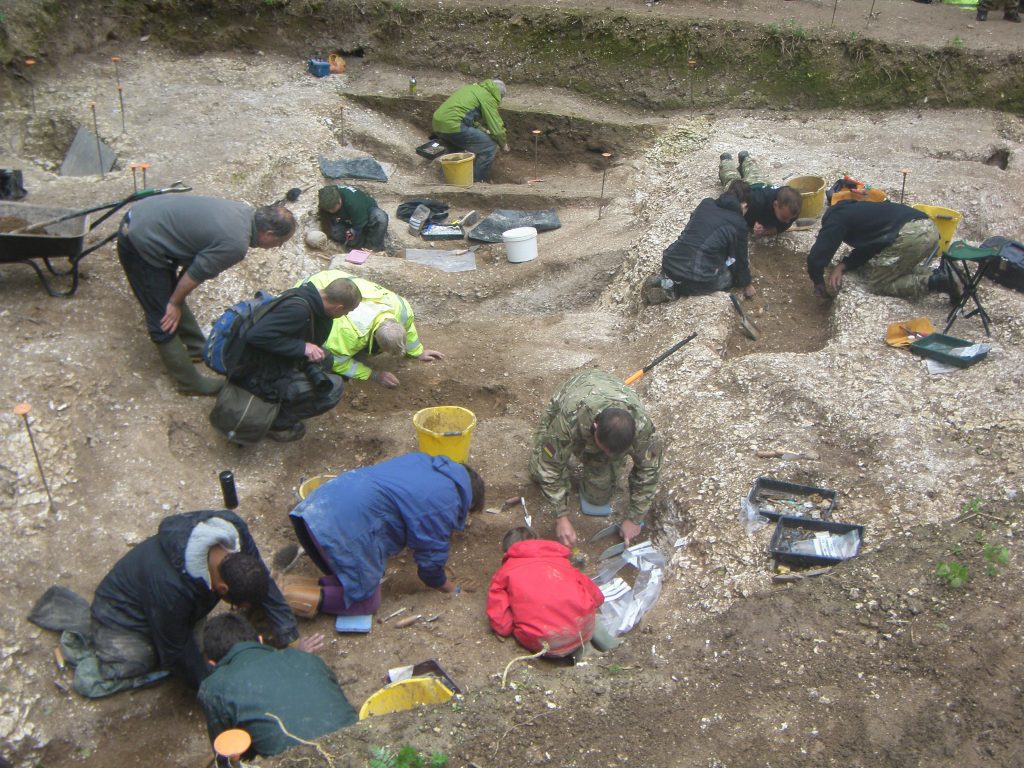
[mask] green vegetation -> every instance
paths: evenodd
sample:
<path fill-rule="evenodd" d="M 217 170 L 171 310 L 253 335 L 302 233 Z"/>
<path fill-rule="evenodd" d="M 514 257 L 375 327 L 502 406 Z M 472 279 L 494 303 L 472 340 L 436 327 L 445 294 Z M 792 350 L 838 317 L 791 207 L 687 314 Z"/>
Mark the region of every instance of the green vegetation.
<path fill-rule="evenodd" d="M 960 49 L 964 48 L 964 42 L 961 37 L 957 35 L 952 38 L 949 42 L 949 46 L 955 48 Z"/>
<path fill-rule="evenodd" d="M 425 757 L 415 748 L 410 745 L 405 745 L 399 749 L 397 753 L 393 752 L 385 747 L 375 747 L 370 750 L 369 768 L 443 768 L 448 765 L 449 760 L 447 756 L 440 752 L 434 752 Z"/>
<path fill-rule="evenodd" d="M 998 575 L 998 566 L 1006 567 L 1009 563 L 1009 548 L 1004 545 L 985 544 L 983 552 L 987 564 L 986 571 L 990 577 L 994 577 Z"/>
<path fill-rule="evenodd" d="M 937 567 L 936 574 L 945 582 L 947 587 L 951 589 L 958 589 L 965 585 L 969 579 L 969 575 L 967 567 L 955 561 L 946 562 L 941 560 Z"/>

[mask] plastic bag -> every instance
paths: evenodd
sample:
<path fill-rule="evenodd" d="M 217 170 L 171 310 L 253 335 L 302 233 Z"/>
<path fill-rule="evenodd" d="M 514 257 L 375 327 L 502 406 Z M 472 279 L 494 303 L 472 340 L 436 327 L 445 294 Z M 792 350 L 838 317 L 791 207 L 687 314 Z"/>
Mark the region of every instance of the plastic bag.
<path fill-rule="evenodd" d="M 608 561 L 594 580 L 606 598 L 598 612 L 598 619 L 610 635 L 616 636 L 631 630 L 654 604 L 660 595 L 665 563 L 665 557 L 652 547 L 651 542 L 643 542 L 627 549 L 619 556 Z M 625 565 L 631 565 L 639 571 L 632 588 L 617 574 Z"/>
<path fill-rule="evenodd" d="M 769 523 L 768 519 L 760 514 L 757 506 L 752 503 L 746 496 L 741 502 L 739 519 L 745 530 L 748 535 L 752 535 L 765 527 Z"/>

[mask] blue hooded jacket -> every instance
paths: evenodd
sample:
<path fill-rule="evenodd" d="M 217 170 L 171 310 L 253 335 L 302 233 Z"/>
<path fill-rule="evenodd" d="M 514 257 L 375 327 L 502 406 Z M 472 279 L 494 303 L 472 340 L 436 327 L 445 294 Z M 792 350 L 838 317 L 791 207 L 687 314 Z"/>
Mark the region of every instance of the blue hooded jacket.
<path fill-rule="evenodd" d="M 384 575 L 387 559 L 407 547 L 413 551 L 420 579 L 428 586 L 438 588 L 446 582 L 444 567 L 448 558 L 450 534 L 463 529 L 473 500 L 468 472 L 462 465 L 442 456 L 430 456 L 424 453 L 411 453 L 370 466 L 347 472 L 323 484 L 291 511 L 291 517 L 301 519 L 327 557 L 327 564 L 344 588 L 346 606 L 372 596 Z"/>

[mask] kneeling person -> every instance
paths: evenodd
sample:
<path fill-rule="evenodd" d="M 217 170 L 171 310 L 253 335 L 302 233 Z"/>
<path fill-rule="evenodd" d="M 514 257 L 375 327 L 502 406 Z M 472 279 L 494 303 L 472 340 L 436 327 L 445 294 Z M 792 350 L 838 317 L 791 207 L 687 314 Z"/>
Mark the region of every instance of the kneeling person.
<path fill-rule="evenodd" d="M 502 566 L 493 576 L 488 593 L 487 613 L 492 630 L 500 636 L 513 635 L 524 648 L 534 652 L 546 647 L 546 656 L 563 658 L 591 641 L 600 650 L 607 650 L 617 644 L 596 620 L 595 612 L 604 601 L 603 593 L 592 580 L 570 564 L 570 550 L 558 542 L 539 539 L 534 531 L 527 527 L 519 527 L 506 532 L 502 542 L 504 553 Z"/>
<path fill-rule="evenodd" d="M 383 250 L 389 220 L 388 216 L 378 205 L 372 196 L 354 187 L 339 185 L 326 185 L 319 190 L 319 211 L 321 227 L 329 238 L 350 248 L 365 248 L 375 251 Z"/>
<path fill-rule="evenodd" d="M 204 712 L 211 742 L 226 729 L 241 728 L 251 736 L 252 744 L 245 757 L 277 755 L 300 742 L 284 733 L 282 727 L 298 738 L 312 740 L 358 721 L 357 715 L 341 689 L 334 674 L 324 661 L 301 646 L 279 650 L 264 645 L 255 628 L 245 618 L 228 612 L 211 619 L 204 628 L 203 643 L 204 654 L 212 671 L 199 688 L 198 701 Z M 322 645 L 323 636 L 313 636 L 312 640 Z M 280 719 L 280 723 L 267 714 L 271 713 Z"/>

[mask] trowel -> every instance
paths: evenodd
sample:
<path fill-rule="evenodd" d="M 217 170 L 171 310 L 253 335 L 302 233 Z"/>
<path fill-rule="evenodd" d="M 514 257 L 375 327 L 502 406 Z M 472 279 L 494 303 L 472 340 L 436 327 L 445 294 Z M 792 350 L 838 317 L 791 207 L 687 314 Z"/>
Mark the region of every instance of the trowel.
<path fill-rule="evenodd" d="M 754 323 L 748 319 L 735 294 L 730 294 L 730 298 L 733 305 L 740 318 L 740 324 L 747 336 L 753 340 L 758 340 L 760 333 Z"/>
<path fill-rule="evenodd" d="M 522 505 L 524 520 L 526 526 L 532 528 L 532 517 L 529 513 L 527 507 L 526 502 L 524 497 L 521 496 L 517 497 L 511 497 L 502 502 L 501 509 L 503 511 L 515 505 Z"/>
<path fill-rule="evenodd" d="M 603 528 L 593 535 L 589 540 L 591 542 L 595 542 L 608 537 L 618 532 L 619 528 L 619 523 L 613 523 Z"/>

